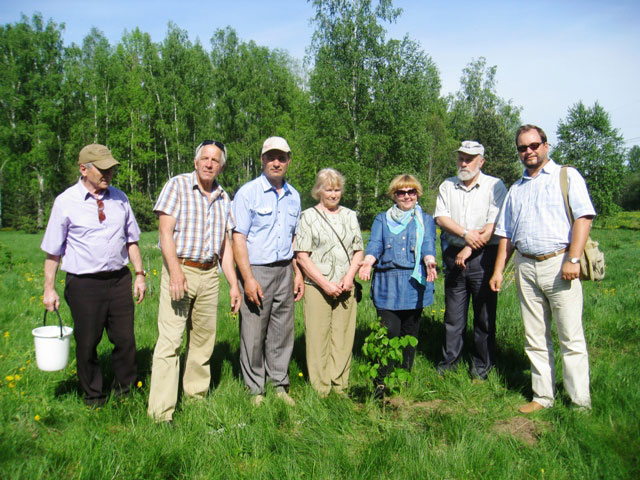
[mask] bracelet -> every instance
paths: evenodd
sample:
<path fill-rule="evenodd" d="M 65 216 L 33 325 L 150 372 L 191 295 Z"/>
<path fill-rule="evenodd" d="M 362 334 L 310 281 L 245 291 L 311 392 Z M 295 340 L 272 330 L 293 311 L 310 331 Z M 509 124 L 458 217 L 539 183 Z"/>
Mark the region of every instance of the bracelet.
<path fill-rule="evenodd" d="M 464 233 L 462 234 L 461 238 L 465 239 L 465 238 L 469 231 L 468 229 L 465 229 Z"/>
<path fill-rule="evenodd" d="M 141 275 L 141 276 L 145 277 L 147 276 L 147 272 L 144 270 L 140 271 L 135 271 L 135 275 L 137 276 Z"/>

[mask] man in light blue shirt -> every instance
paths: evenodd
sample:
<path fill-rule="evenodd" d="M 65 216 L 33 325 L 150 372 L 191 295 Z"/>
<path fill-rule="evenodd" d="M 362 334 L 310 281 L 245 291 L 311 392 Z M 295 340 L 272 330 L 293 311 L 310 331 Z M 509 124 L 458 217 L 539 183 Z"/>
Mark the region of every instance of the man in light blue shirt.
<path fill-rule="evenodd" d="M 254 404 L 259 405 L 264 399 L 266 379 L 275 385 L 278 397 L 290 405 L 296 404 L 287 392 L 289 386 L 288 367 L 293 349 L 294 335 L 294 302 L 302 297 L 304 290 L 303 278 L 293 259 L 293 245 L 301 210 L 299 193 L 283 179 L 291 160 L 291 150 L 283 137 L 270 137 L 264 142 L 261 154 L 263 174 L 241 187 L 236 194 L 233 203 L 233 212 L 236 222 L 233 234 L 233 250 L 241 280 L 241 288 L 244 298 L 240 311 L 240 363 L 244 380 L 252 395 Z"/>
<path fill-rule="evenodd" d="M 497 292 L 502 284 L 505 265 L 515 249 L 516 278 L 526 339 L 525 350 L 531 362 L 533 400 L 519 408 L 520 413 L 530 413 L 553 406 L 555 391 L 555 377 L 553 344 L 551 338 L 551 318 L 555 318 L 562 354 L 564 385 L 573 403 L 579 407 L 588 409 L 591 405 L 588 356 L 582 324 L 582 312 L 583 302 L 579 263 L 595 214 L 584 180 L 574 168 L 568 168 L 568 198 L 575 220 L 573 227 L 568 218 L 560 186 L 560 167 L 548 157 L 549 146 L 545 132 L 535 125 L 522 125 L 516 133 L 516 143 L 519 156 L 525 167 L 524 176 L 510 188 L 498 218 L 495 234 L 501 237 L 494 273 L 490 281 L 491 288 Z"/>

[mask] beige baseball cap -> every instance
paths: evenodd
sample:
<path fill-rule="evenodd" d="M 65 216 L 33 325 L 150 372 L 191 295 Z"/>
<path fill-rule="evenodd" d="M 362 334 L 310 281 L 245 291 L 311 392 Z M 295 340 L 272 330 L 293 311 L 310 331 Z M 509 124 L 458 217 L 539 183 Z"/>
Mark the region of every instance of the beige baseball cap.
<path fill-rule="evenodd" d="M 79 154 L 79 159 L 78 164 L 80 165 L 90 163 L 102 170 L 106 170 L 121 163 L 114 159 L 110 151 L 106 146 L 99 144 L 90 144 L 82 148 Z"/>
<path fill-rule="evenodd" d="M 484 149 L 483 145 L 478 142 L 474 141 L 462 141 L 461 145 L 457 151 L 465 153 L 471 155 L 484 155 Z"/>
<path fill-rule="evenodd" d="M 265 154 L 267 152 L 271 150 L 278 150 L 282 151 L 286 153 L 290 153 L 291 151 L 290 147 L 285 139 L 281 137 L 274 136 L 266 139 L 263 145 L 262 149 L 261 154 Z"/>

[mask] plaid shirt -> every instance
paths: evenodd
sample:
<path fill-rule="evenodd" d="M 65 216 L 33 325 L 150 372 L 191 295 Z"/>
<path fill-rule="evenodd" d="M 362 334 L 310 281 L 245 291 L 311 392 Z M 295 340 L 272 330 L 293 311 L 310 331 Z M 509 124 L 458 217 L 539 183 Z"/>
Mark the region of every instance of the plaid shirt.
<path fill-rule="evenodd" d="M 235 227 L 235 222 L 230 207 L 231 203 L 228 195 L 217 182 L 211 196 L 211 202 L 207 201 L 206 195 L 201 192 L 197 180 L 196 171 L 175 176 L 170 179 L 163 188 L 154 207 L 154 212 L 161 212 L 176 218 L 174 237 L 178 257 L 201 262 L 213 261 L 214 255 L 219 255 L 223 244 L 225 232 Z"/>
<path fill-rule="evenodd" d="M 525 169 L 523 177 L 510 188 L 497 220 L 495 234 L 499 236 L 509 238 L 519 252 L 531 255 L 542 255 L 557 251 L 568 246 L 571 241 L 571 227 L 565 208 L 559 178 L 561 167 L 550 159 L 535 178 L 530 177 Z M 568 168 L 569 189 L 568 196 L 575 219 L 585 216 L 595 216 L 596 213 L 591 202 L 584 178 L 573 168 Z"/>

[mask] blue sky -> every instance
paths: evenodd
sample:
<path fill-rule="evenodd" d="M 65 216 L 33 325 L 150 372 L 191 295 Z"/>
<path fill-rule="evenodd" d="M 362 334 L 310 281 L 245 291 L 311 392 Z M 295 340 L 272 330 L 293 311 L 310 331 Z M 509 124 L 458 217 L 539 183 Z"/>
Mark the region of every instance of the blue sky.
<path fill-rule="evenodd" d="M 389 37 L 400 38 L 407 34 L 433 58 L 440 72 L 444 94 L 458 90 L 462 69 L 473 59 L 484 55 L 489 65 L 497 65 L 498 95 L 522 107 L 521 117 L 524 122 L 537 124 L 546 130 L 553 144 L 558 121 L 566 117 L 568 108 L 579 100 L 590 106 L 597 101 L 610 113 L 613 125 L 623 134 L 627 147 L 640 143 L 640 116 L 636 114 L 640 107 L 640 2 L 631 0 L 591 1 L 554 1 L 520 2 L 493 0 L 475 1 L 395 0 L 393 5 L 404 10 L 395 24 L 385 26 Z M 314 29 L 309 21 L 313 14 L 312 6 L 303 0 L 170 1 L 126 0 L 97 1 L 91 0 L 0 0 L 0 24 L 19 22 L 21 12 L 30 17 L 35 11 L 65 26 L 65 44 L 80 43 L 93 25 L 102 31 L 113 44 L 118 42 L 124 31 L 138 27 L 158 43 L 164 39 L 169 20 L 188 32 L 193 42 L 197 37 L 206 48 L 215 29 L 232 26 L 243 40 L 253 40 L 260 45 L 285 49 L 294 57 L 302 59 Z"/>

